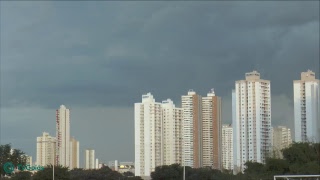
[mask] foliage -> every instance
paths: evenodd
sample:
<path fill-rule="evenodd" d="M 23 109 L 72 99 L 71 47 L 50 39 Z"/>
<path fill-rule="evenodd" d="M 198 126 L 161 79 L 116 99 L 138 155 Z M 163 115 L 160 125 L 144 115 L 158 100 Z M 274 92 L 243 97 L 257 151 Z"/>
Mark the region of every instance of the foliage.
<path fill-rule="evenodd" d="M 235 175 L 230 171 L 226 170 L 221 171 L 212 169 L 207 167 L 195 169 L 189 168 L 191 167 L 186 167 L 186 180 L 199 180 L 197 179 L 206 180 L 266 180 L 273 179 L 274 175 L 304 174 L 320 174 L 320 143 L 293 143 L 291 146 L 282 150 L 283 159 L 280 159 L 274 156 L 267 158 L 265 164 L 250 161 L 245 163 L 246 168 L 243 173 Z M 183 173 L 183 167 L 177 164 L 172 165 L 156 167 L 155 171 L 151 173 L 152 180 L 165 180 L 182 179 Z"/>
<path fill-rule="evenodd" d="M 31 177 L 32 173 L 28 171 L 21 171 L 19 172 L 18 172 L 13 175 L 12 176 L 11 180 L 31 180 Z"/>
<path fill-rule="evenodd" d="M 51 165 L 47 165 L 43 170 L 39 171 L 36 172 L 33 177 L 33 180 L 52 180 L 53 178 L 53 166 Z M 60 165 L 58 166 L 54 166 L 54 175 L 55 179 L 64 180 L 70 180 L 70 173 L 67 167 L 64 167 Z"/>
<path fill-rule="evenodd" d="M 18 149 L 13 149 L 12 154 L 11 152 L 11 148 L 12 150 L 11 144 L 7 144 L 3 145 L 0 145 L 0 167 L 1 165 L 0 172 L 0 177 L 1 175 L 4 176 L 5 174 L 5 173 L 2 167 L 7 162 L 12 162 L 14 166 L 17 166 L 19 164 L 24 165 L 26 164 L 26 160 L 25 153 L 22 151 Z"/>
<path fill-rule="evenodd" d="M 70 180 L 120 180 L 142 180 L 141 177 L 134 177 L 134 173 L 128 172 L 123 175 L 116 171 L 111 170 L 109 167 L 105 166 L 99 169 L 92 169 L 88 170 L 80 169 L 74 169 L 70 171 Z M 133 176 L 133 177 L 129 177 L 129 176 Z"/>

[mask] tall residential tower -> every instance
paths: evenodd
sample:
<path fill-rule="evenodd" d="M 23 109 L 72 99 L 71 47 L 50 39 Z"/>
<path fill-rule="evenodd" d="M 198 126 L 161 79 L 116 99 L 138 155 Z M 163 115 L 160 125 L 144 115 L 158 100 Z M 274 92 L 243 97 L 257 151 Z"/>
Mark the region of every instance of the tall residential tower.
<path fill-rule="evenodd" d="M 145 177 L 143 176 L 149 177 L 156 167 L 162 165 L 162 114 L 161 103 L 156 102 L 151 93 L 146 93 L 148 94 L 142 95 L 142 103 L 135 103 L 135 108 L 134 112 L 135 116 L 135 175 L 138 176 Z"/>
<path fill-rule="evenodd" d="M 294 90 L 294 112 L 295 124 L 295 142 L 304 142 L 309 141 L 320 142 L 320 102 L 319 83 L 319 79 L 316 79 L 314 72 L 309 70 L 306 72 L 301 72 L 301 80 L 296 80 L 293 82 Z"/>
<path fill-rule="evenodd" d="M 245 74 L 245 80 L 236 81 L 235 86 L 235 91 L 233 91 L 233 110 L 233 123 L 234 159 L 234 172 L 236 173 L 245 169 L 244 164 L 248 161 L 252 161 L 261 163 L 265 163 L 266 157 L 271 151 L 271 143 L 272 139 L 271 128 L 271 92 L 270 81 L 260 79 L 260 73 L 254 71 Z"/>
<path fill-rule="evenodd" d="M 222 104 L 221 97 L 216 96 L 214 91 L 212 88 L 206 97 L 202 97 L 202 104 L 201 109 L 202 115 L 201 128 L 202 126 L 201 133 L 201 141 L 202 161 L 201 159 L 202 164 L 201 166 L 207 167 L 211 167 L 215 169 L 222 169 L 222 153 L 221 130 L 222 126 L 221 121 L 221 114 L 222 116 L 221 108 Z"/>
<path fill-rule="evenodd" d="M 202 144 L 201 134 L 202 128 L 202 120 L 201 116 L 202 114 L 201 107 L 202 103 L 201 102 L 201 96 L 197 95 L 195 91 L 189 90 L 188 94 L 182 96 L 183 121 L 182 122 L 182 166 L 189 166 L 194 168 L 198 168 L 202 166 L 202 148 L 201 150 Z"/>
<path fill-rule="evenodd" d="M 70 110 L 68 109 L 63 105 L 62 104 L 58 110 L 56 110 L 56 129 L 57 149 L 57 163 L 60 165 L 68 167 L 70 166 Z"/>
<path fill-rule="evenodd" d="M 175 105 L 171 99 L 167 99 L 167 100 L 162 101 L 162 122 L 163 126 L 162 139 L 163 161 L 163 165 L 169 165 L 174 164 L 176 163 L 181 164 L 182 160 L 182 151 L 181 147 L 182 145 L 181 136 L 182 134 L 181 129 L 181 125 L 183 117 L 183 112 L 182 108 L 176 108 Z"/>

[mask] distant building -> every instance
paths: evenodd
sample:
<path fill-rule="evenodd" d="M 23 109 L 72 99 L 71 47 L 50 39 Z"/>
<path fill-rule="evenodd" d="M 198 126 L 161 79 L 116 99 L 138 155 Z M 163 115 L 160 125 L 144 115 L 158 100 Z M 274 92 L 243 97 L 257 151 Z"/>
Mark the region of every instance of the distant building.
<path fill-rule="evenodd" d="M 222 158 L 223 168 L 228 170 L 232 170 L 233 168 L 233 129 L 231 124 L 229 125 L 223 125 L 222 128 Z"/>
<path fill-rule="evenodd" d="M 70 169 L 78 168 L 80 167 L 79 164 L 79 141 L 77 141 L 73 136 L 70 140 Z"/>
<path fill-rule="evenodd" d="M 278 158 L 283 158 L 281 150 L 285 148 L 289 147 L 292 142 L 291 136 L 291 132 L 290 128 L 288 128 L 284 126 L 277 126 L 279 127 L 274 127 L 272 131 L 273 131 L 273 155 Z"/>
<path fill-rule="evenodd" d="M 296 80 L 293 82 L 294 92 L 294 101 L 295 137 L 295 142 L 305 142 L 307 141 L 320 142 L 320 96 L 319 83 L 319 79 L 316 79 L 315 73 L 310 70 L 306 72 L 301 72 L 301 80 Z"/>
<path fill-rule="evenodd" d="M 120 173 L 128 172 L 129 171 L 133 173 L 135 173 L 135 171 L 134 162 L 118 162 L 118 160 L 114 160 L 116 161 L 109 161 L 108 165 L 112 170 L 117 171 Z"/>
<path fill-rule="evenodd" d="M 26 155 L 26 165 L 28 165 L 33 166 L 32 157 L 33 156 L 30 156 Z"/>
<path fill-rule="evenodd" d="M 44 134 L 40 137 L 37 137 L 37 161 L 36 165 L 45 166 L 49 165 L 54 164 L 56 165 L 56 161 L 55 157 L 56 151 L 56 140 L 55 138 L 50 136 L 49 133 L 45 132 L 42 133 Z M 31 161 L 32 163 L 32 160 Z"/>
<path fill-rule="evenodd" d="M 95 169 L 99 169 L 99 162 L 98 157 L 95 162 Z"/>
<path fill-rule="evenodd" d="M 95 150 L 89 149 L 87 150 L 85 150 L 85 169 L 95 169 Z"/>
<path fill-rule="evenodd" d="M 98 165 L 98 169 L 100 169 L 105 166 L 107 166 L 103 163 L 99 163 Z"/>

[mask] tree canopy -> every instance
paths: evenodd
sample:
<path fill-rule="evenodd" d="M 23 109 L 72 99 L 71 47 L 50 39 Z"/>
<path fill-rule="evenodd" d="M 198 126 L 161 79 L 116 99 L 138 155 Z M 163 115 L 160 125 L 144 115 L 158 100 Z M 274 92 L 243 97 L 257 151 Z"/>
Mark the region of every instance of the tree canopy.
<path fill-rule="evenodd" d="M 245 165 L 246 167 L 243 173 L 240 173 L 234 176 L 231 171 L 225 170 L 220 171 L 209 168 L 203 168 L 193 169 L 190 167 L 186 167 L 186 180 L 199 180 L 197 179 L 206 180 L 266 180 L 273 179 L 274 175 L 286 175 L 307 174 L 311 174 L 315 175 L 320 174 L 320 143 L 293 143 L 291 146 L 282 150 L 283 160 L 275 157 L 270 157 L 266 159 L 266 163 L 264 164 L 256 162 L 246 162 Z M 161 166 L 156 168 L 154 172 L 152 172 L 151 176 L 153 180 L 164 180 L 183 179 L 183 167 L 177 164 L 174 164 L 169 166 Z"/>
<path fill-rule="evenodd" d="M 4 176 L 6 173 L 3 168 L 3 165 L 8 162 L 11 162 L 15 167 L 19 164 L 24 165 L 26 164 L 26 157 L 24 152 L 18 149 L 12 149 L 11 144 L 6 144 L 4 145 L 0 145 L 0 167 L 1 165 L 0 172 L 0 176 Z"/>

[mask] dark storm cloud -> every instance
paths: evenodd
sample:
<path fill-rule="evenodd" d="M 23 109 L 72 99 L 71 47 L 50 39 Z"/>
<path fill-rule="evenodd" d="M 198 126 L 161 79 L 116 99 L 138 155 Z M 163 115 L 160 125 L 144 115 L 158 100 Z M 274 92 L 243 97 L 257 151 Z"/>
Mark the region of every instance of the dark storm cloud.
<path fill-rule="evenodd" d="M 171 97 L 178 101 L 181 94 L 192 88 L 205 94 L 213 85 L 221 96 L 226 96 L 234 86 L 234 81 L 243 78 L 245 72 L 255 69 L 261 71 L 263 78 L 272 80 L 274 94 L 291 92 L 293 79 L 299 78 L 299 73 L 309 68 L 314 69 L 318 75 L 319 43 L 319 9 L 316 2 L 214 2 L 198 3 L 192 2 L 180 3 L 119 3 L 107 2 L 74 4 L 59 2 L 47 6 L 48 12 L 34 9 L 27 4 L 19 6 L 20 4 L 2 3 L 13 8 L 3 9 L 1 38 L 2 60 L 2 105 L 7 106 L 15 102 L 38 104 L 48 107 L 56 107 L 58 102 L 67 101 L 75 106 L 114 105 L 130 105 L 139 99 L 142 92 L 152 91 L 161 98 Z M 14 7 L 24 9 L 23 13 L 15 11 Z M 283 69 L 292 69 L 284 74 Z M 280 86 L 285 82 L 286 86 Z"/>

